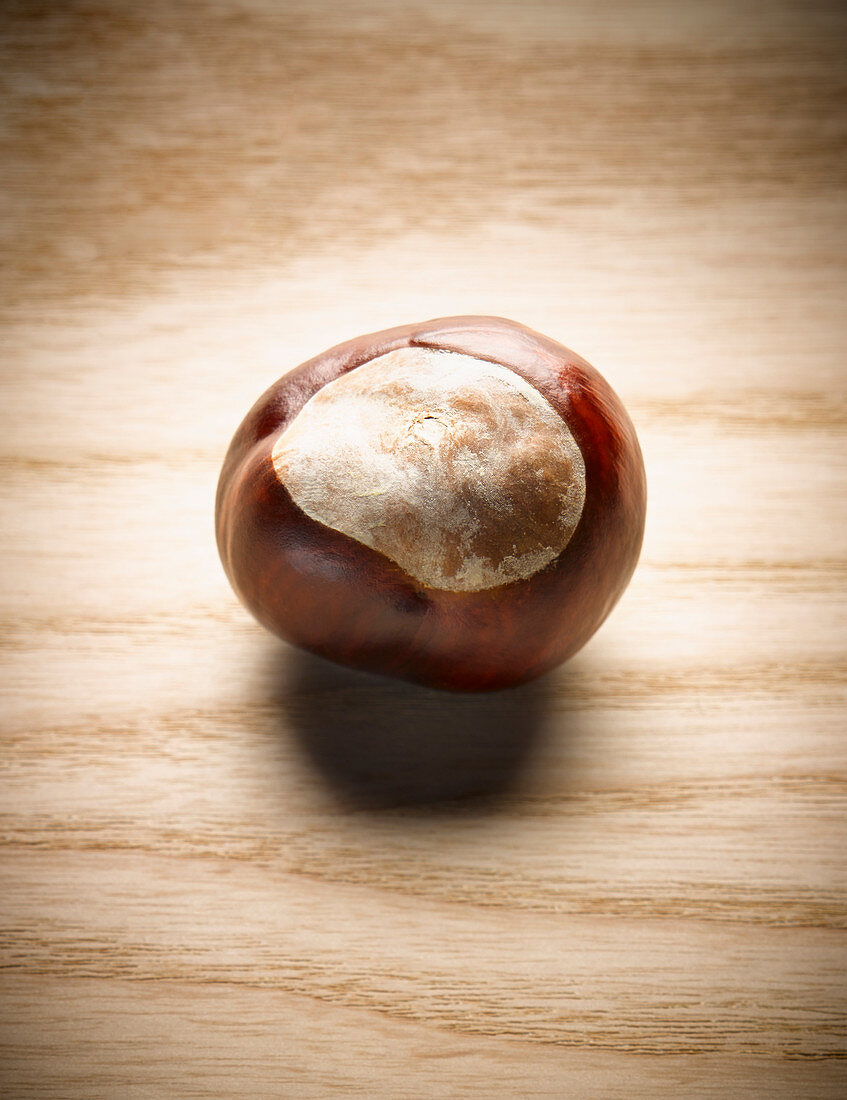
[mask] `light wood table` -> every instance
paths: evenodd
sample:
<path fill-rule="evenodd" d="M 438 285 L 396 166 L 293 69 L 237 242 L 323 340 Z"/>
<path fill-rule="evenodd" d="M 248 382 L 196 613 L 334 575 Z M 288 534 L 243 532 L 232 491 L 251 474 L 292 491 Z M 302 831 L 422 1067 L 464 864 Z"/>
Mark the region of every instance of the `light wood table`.
<path fill-rule="evenodd" d="M 2 558 L 2 778 L 0 1090 L 4 1098 L 265 1097 L 834 1097 L 847 1095 L 845 599 L 845 400 L 847 193 L 844 5 L 825 3 L 374 2 L 97 0 L 37 4 L 2 5 L 3 364 L 0 511 Z M 354 675 L 296 653 L 259 629 L 233 597 L 217 560 L 211 520 L 217 470 L 233 430 L 256 396 L 287 368 L 343 339 L 382 327 L 461 312 L 508 315 L 573 347 L 605 373 L 631 410 L 644 447 L 651 498 L 642 563 L 619 608 L 582 654 L 539 684 L 500 696 L 456 697 Z M 441 802 L 476 786 L 489 796 Z"/>

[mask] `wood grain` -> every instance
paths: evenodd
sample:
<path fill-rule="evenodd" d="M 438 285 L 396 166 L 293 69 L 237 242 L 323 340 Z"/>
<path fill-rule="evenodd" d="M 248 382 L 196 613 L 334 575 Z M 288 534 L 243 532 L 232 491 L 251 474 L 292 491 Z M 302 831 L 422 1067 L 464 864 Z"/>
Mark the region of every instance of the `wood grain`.
<path fill-rule="evenodd" d="M 65 4 L 6 2 L 0 12 L 3 279 L 0 470 L 0 629 L 3 754 L 0 875 L 0 1092 L 9 1097 L 595 1097 L 670 1096 L 841 1097 L 847 1090 L 847 789 L 845 251 L 847 221 L 845 15 L 839 3 L 438 3 L 338 2 L 73 0 Z M 605 374 L 629 407 L 643 443 L 650 495 L 643 561 L 623 602 L 589 646 L 558 673 L 518 691 L 470 699 L 337 670 L 274 642 L 237 605 L 216 559 L 211 518 L 217 471 L 232 432 L 249 405 L 281 372 L 345 337 L 457 312 L 508 315 L 574 347 Z"/>

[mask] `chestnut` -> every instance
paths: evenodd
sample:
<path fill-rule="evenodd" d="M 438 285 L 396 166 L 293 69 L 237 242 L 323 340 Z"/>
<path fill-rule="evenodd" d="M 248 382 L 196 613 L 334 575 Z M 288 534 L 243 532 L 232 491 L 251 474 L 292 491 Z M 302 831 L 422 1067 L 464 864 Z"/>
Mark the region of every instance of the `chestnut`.
<path fill-rule="evenodd" d="M 222 468 L 216 500 L 216 533 L 223 565 L 238 596 L 261 623 L 294 645 L 340 663 L 440 688 L 474 691 L 504 688 L 537 678 L 578 651 L 607 617 L 632 576 L 640 550 L 645 520 L 646 484 L 642 456 L 632 423 L 616 394 L 596 370 L 569 349 L 517 323 L 494 317 L 455 317 L 390 329 L 338 345 L 285 374 L 257 401 L 234 435 Z"/>

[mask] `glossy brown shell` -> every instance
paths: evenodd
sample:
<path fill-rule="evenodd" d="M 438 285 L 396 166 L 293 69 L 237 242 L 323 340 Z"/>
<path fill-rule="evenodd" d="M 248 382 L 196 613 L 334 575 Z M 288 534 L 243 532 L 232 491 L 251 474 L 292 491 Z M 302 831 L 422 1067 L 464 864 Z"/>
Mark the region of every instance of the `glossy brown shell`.
<path fill-rule="evenodd" d="M 217 492 L 216 527 L 221 559 L 237 595 L 262 624 L 293 644 L 347 665 L 443 688 L 459 690 L 490 690 L 529 681 L 561 663 L 584 645 L 611 611 L 632 576 L 642 544 L 646 503 L 646 483 L 642 457 L 634 428 L 618 397 L 597 371 L 569 349 L 512 321 L 486 317 L 454 317 L 369 334 L 337 346 L 287 373 L 258 400 L 238 429 L 224 461 Z M 329 382 L 373 358 L 406 345 L 458 352 L 510 367 L 538 389 L 566 421 L 583 454 L 586 471 L 586 497 L 580 521 L 568 546 L 551 564 L 528 579 L 476 592 L 450 592 L 426 587 L 376 551 L 310 518 L 295 504 L 274 471 L 271 454 L 276 439 L 311 396 Z"/>

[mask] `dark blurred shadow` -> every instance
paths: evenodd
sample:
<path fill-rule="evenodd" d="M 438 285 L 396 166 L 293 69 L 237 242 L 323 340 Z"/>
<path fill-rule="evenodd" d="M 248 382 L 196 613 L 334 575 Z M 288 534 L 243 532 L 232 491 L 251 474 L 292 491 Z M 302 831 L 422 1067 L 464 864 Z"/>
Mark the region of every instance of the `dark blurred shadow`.
<path fill-rule="evenodd" d="M 285 728 L 293 733 L 306 756 L 341 800 L 352 808 L 383 809 L 415 808 L 419 811 L 492 810 L 516 787 L 538 740 L 548 706 L 549 682 L 547 678 L 514 689 L 482 694 L 462 694 L 440 691 L 344 668 L 301 651 L 285 648 L 276 659 L 274 703 L 279 707 Z"/>

